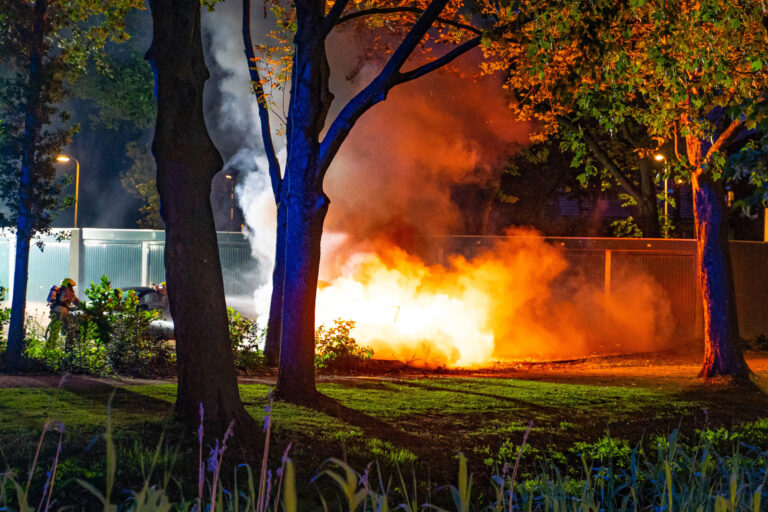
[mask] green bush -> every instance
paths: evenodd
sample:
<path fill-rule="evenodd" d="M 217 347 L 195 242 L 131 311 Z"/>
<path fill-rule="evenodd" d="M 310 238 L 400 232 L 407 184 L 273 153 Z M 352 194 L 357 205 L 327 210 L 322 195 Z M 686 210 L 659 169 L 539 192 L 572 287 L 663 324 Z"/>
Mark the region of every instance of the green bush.
<path fill-rule="evenodd" d="M 39 329 L 28 329 L 26 354 L 29 358 L 40 362 L 53 371 L 65 371 L 101 375 L 114 372 L 138 375 L 153 374 L 170 369 L 174 363 L 175 353 L 164 340 L 158 339 L 150 334 L 150 323 L 160 315 L 157 311 L 147 311 L 139 309 L 139 300 L 134 291 L 125 292 L 112 288 L 107 277 L 103 275 L 99 284 L 91 283 L 85 292 L 88 302 L 61 322 L 53 320 L 45 335 L 40 336 Z"/>
<path fill-rule="evenodd" d="M 373 349 L 365 347 L 360 347 L 350 333 L 356 323 L 351 320 L 336 319 L 331 327 L 321 326 L 316 329 L 315 334 L 316 351 L 315 364 L 316 368 L 320 369 L 348 371 L 363 364 L 373 356 Z"/>
<path fill-rule="evenodd" d="M 263 344 L 266 334 L 266 329 L 259 327 L 256 321 L 253 321 L 243 316 L 232 308 L 230 306 L 227 311 L 230 339 L 236 368 L 243 371 L 249 371 L 264 367 L 265 363 L 263 352 L 259 347 Z"/>
<path fill-rule="evenodd" d="M 10 319 L 10 308 L 4 308 L 0 307 L 0 334 L 2 334 L 5 324 L 7 324 Z M 7 290 L 5 287 L 0 286 L 0 302 L 6 301 Z"/>

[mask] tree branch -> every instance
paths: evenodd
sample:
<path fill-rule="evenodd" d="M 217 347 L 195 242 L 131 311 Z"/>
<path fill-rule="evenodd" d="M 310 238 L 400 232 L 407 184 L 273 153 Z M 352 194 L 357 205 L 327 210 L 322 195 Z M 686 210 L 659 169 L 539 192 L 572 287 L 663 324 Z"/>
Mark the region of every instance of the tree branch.
<path fill-rule="evenodd" d="M 418 14 L 422 14 L 425 10 L 414 7 L 402 6 L 401 7 L 379 8 L 373 8 L 365 9 L 353 12 L 340 17 L 336 20 L 335 24 L 339 25 L 343 23 L 360 17 L 384 14 L 411 13 Z M 440 17 L 434 20 L 442 24 L 469 31 L 479 35 L 483 32 L 474 26 Z"/>
<path fill-rule="evenodd" d="M 276 155 L 272 138 L 267 101 L 261 79 L 256 65 L 250 29 L 250 0 L 242 0 L 242 32 L 245 52 L 253 90 L 257 98 L 259 116 L 260 120 L 263 144 L 268 163 L 270 179 L 276 204 L 280 201 L 280 190 L 282 182 L 280 165 Z"/>
<path fill-rule="evenodd" d="M 324 34 L 327 36 L 331 31 L 336 24 L 340 22 L 341 15 L 348 4 L 350 0 L 336 0 L 334 4 L 326 17 L 323 22 L 324 24 Z"/>
<path fill-rule="evenodd" d="M 480 44 L 481 40 L 480 35 L 463 43 L 450 51 L 441 57 L 414 69 L 400 74 L 397 83 L 398 84 L 404 83 L 416 79 L 444 66 L 452 61 Z"/>
<path fill-rule="evenodd" d="M 351 129 L 360 116 L 374 105 L 384 100 L 392 87 L 402 82 L 400 70 L 431 26 L 438 17 L 449 0 L 432 0 L 392 55 L 384 67 L 371 83 L 349 101 L 334 120 L 320 145 L 320 150 L 318 159 L 320 176 L 315 177 L 320 181 L 327 168 Z"/>
<path fill-rule="evenodd" d="M 586 131 L 581 130 L 582 138 L 592 154 L 627 193 L 640 205 L 642 198 L 640 192 L 622 172 L 619 168 L 591 135 Z M 559 117 L 558 120 L 561 125 L 572 131 L 578 130 L 569 120 L 563 117 Z"/>
<path fill-rule="evenodd" d="M 718 138 L 715 142 L 709 149 L 704 159 L 706 161 L 716 152 L 720 150 L 720 149 L 727 140 L 735 131 L 741 123 L 740 119 L 733 120 L 728 127 Z"/>

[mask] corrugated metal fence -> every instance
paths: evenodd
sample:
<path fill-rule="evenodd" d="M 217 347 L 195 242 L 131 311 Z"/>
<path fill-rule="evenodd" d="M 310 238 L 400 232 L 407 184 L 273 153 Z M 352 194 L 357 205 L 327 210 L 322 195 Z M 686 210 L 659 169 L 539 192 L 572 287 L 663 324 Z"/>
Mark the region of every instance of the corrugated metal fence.
<path fill-rule="evenodd" d="M 147 230 L 112 230 L 85 228 L 74 230 L 56 230 L 53 235 L 35 240 L 42 242 L 42 250 L 33 246 L 30 253 L 29 282 L 26 300 L 35 302 L 44 301 L 51 286 L 66 277 L 72 277 L 84 288 L 84 284 L 99 280 L 102 275 L 108 276 L 115 287 L 144 286 L 151 282 L 159 283 L 165 280 L 164 259 L 164 232 Z M 257 279 L 258 263 L 251 256 L 250 245 L 242 233 L 219 232 L 218 239 L 226 295 L 231 296 L 250 296 L 259 284 Z M 15 242 L 13 236 L 6 233 L 0 237 L 0 286 L 12 287 Z"/>

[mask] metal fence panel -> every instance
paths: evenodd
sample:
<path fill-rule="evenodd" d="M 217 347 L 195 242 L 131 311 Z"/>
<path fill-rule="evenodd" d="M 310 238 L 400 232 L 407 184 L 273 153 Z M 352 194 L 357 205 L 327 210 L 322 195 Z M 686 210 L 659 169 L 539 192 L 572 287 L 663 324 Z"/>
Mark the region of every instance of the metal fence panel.
<path fill-rule="evenodd" d="M 108 276 L 113 287 L 121 287 L 136 286 L 141 284 L 141 269 L 142 247 L 141 243 L 126 243 L 86 240 L 84 244 L 85 268 L 85 285 L 91 282 L 99 282 L 102 275 Z"/>
<path fill-rule="evenodd" d="M 679 337 L 692 338 L 696 336 L 696 313 L 697 305 L 695 256 L 690 254 L 668 253 L 646 253 L 631 251 L 612 251 L 612 275 L 617 278 L 611 283 L 613 288 L 623 275 L 645 276 L 657 285 L 659 293 L 663 294 L 668 301 L 675 324 L 674 334 Z"/>
<path fill-rule="evenodd" d="M 10 240 L 4 238 L 0 238 L 0 285 L 8 290 L 9 284 L 9 263 L 11 243 Z"/>
<path fill-rule="evenodd" d="M 571 280 L 575 277 L 584 279 L 589 283 L 598 284 L 602 285 L 605 277 L 605 250 L 575 249 L 565 249 L 561 252 L 569 266 L 560 274 L 553 284 L 557 284 L 567 280 Z"/>
<path fill-rule="evenodd" d="M 45 242 L 42 251 L 34 245 L 34 241 L 30 249 L 28 275 L 27 300 L 33 302 L 44 302 L 52 285 L 61 283 L 64 278 L 68 277 L 69 269 L 69 242 Z"/>
<path fill-rule="evenodd" d="M 258 285 L 258 264 L 251 256 L 251 249 L 249 244 L 219 243 L 219 249 L 225 290 L 225 294 L 229 296 L 251 296 Z"/>
<path fill-rule="evenodd" d="M 740 334 L 743 338 L 753 339 L 760 335 L 768 336 L 768 243 L 740 241 L 742 242 L 731 242 L 731 254 L 733 263 L 735 288 Z"/>
<path fill-rule="evenodd" d="M 148 281 L 157 284 L 166 281 L 165 275 L 164 256 L 164 242 L 154 242 L 149 244 Z"/>

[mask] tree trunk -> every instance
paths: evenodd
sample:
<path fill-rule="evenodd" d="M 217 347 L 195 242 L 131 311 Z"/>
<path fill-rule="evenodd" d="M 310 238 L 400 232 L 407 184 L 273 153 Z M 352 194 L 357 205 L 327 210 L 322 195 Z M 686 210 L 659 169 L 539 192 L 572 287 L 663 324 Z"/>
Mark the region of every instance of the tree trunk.
<path fill-rule="evenodd" d="M 287 157 L 283 187 L 288 187 L 282 194 L 286 210 L 285 253 L 285 274 L 283 296 L 279 371 L 275 393 L 278 398 L 293 401 L 309 401 L 316 395 L 314 368 L 315 346 L 314 334 L 316 296 L 320 258 L 320 245 L 323 225 L 329 202 L 322 189 L 323 176 L 327 168 L 321 166 L 319 136 L 324 127 L 328 110 L 333 99 L 328 87 L 330 71 L 325 51 L 324 2 L 301 0 L 296 2 L 297 21 L 288 124 L 287 129 Z"/>
<path fill-rule="evenodd" d="M 743 356 L 739 334 L 731 258 L 728 247 L 727 222 L 727 215 L 722 184 L 716 182 L 707 174 L 693 173 L 692 180 L 695 220 L 697 231 L 697 271 L 703 297 L 704 329 L 704 363 L 698 376 L 706 378 L 726 375 L 738 378 L 748 377 L 749 370 Z"/>
<path fill-rule="evenodd" d="M 322 189 L 323 179 L 330 163 L 354 124 L 364 112 L 377 103 L 384 100 L 389 90 L 396 85 L 419 77 L 450 62 L 481 42 L 481 36 L 472 38 L 439 58 L 405 72 L 400 71 L 449 0 L 433 0 L 412 27 L 377 77 L 345 105 L 327 130 L 321 144 L 320 139 L 333 97 L 328 86 L 330 70 L 325 49 L 325 39 L 347 4 L 346 0 L 336 2 L 326 16 L 326 1 L 295 0 L 296 22 L 289 112 L 287 127 L 287 161 L 283 187 L 288 186 L 285 196 L 286 218 L 286 235 L 285 239 L 286 261 L 283 297 L 280 362 L 276 394 L 280 398 L 297 401 L 308 401 L 316 396 L 314 372 L 314 321 L 322 229 L 329 202 Z"/>
<path fill-rule="evenodd" d="M 265 359 L 268 365 L 275 366 L 280 362 L 280 349 L 281 329 L 283 313 L 283 297 L 286 269 L 286 210 L 284 202 L 280 201 L 277 207 L 277 230 L 275 259 L 272 278 L 272 289 L 264 352 Z"/>
<path fill-rule="evenodd" d="M 640 159 L 640 201 L 638 205 L 639 213 L 639 224 L 645 238 L 661 238 L 661 232 L 658 213 L 656 186 L 654 179 L 654 171 L 646 159 Z"/>
<path fill-rule="evenodd" d="M 286 273 L 290 278 L 285 279 L 283 298 L 283 320 L 281 332 L 281 343 L 280 362 L 276 392 L 278 398 L 301 402 L 309 400 L 316 394 L 314 364 L 315 342 L 314 338 L 316 297 L 320 257 L 320 243 L 324 221 L 329 202 L 322 192 L 318 195 L 309 190 L 297 194 L 292 190 L 289 194 L 287 206 Z"/>
<path fill-rule="evenodd" d="M 195 429 L 199 425 L 201 407 L 204 413 L 206 433 L 220 438 L 233 420 L 240 435 L 250 435 L 255 424 L 245 410 L 240 399 L 229 337 L 223 282 L 214 221 L 210 203 L 211 179 L 222 167 L 222 158 L 210 139 L 203 116 L 203 88 L 209 74 L 204 62 L 201 38 L 199 0 L 150 0 L 153 19 L 153 42 L 148 54 L 155 73 L 158 109 L 153 151 L 157 164 L 157 185 L 161 203 L 161 214 L 166 226 L 165 263 L 170 308 L 175 327 L 178 375 L 176 414 L 186 428 Z"/>
<path fill-rule="evenodd" d="M 34 220 L 32 211 L 33 191 L 35 180 L 35 169 L 37 157 L 37 147 L 40 139 L 42 118 L 41 94 L 43 66 L 44 39 L 48 0 L 36 0 L 34 8 L 33 35 L 30 49 L 27 98 L 25 109 L 24 137 L 22 143 L 21 165 L 16 230 L 16 255 L 11 307 L 11 314 L 6 352 L 7 367 L 11 371 L 17 371 L 22 367 L 25 336 L 26 295 L 27 290 L 30 242 L 34 229 Z"/>
<path fill-rule="evenodd" d="M 7 369 L 12 372 L 19 371 L 23 365 L 23 356 L 25 341 L 25 334 L 26 294 L 27 290 L 29 257 L 31 233 L 28 228 L 22 231 L 22 225 L 29 225 L 31 221 L 30 217 L 19 214 L 17 225 L 16 238 L 14 281 L 11 306 L 11 316 L 9 326 L 6 356 Z"/>

